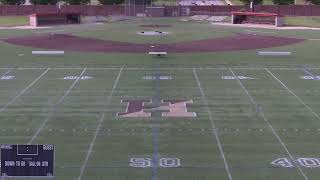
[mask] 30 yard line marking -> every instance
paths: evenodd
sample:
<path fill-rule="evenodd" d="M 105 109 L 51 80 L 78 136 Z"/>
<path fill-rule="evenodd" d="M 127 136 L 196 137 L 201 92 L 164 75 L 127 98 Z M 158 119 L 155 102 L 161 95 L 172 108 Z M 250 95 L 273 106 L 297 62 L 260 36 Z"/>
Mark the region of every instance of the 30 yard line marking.
<path fill-rule="evenodd" d="M 70 93 L 73 88 L 78 82 L 80 79 L 81 78 L 77 78 L 68 89 L 64 94 L 58 101 L 58 102 L 54 104 L 52 108 L 51 108 L 49 113 L 46 117 L 44 121 L 43 121 L 41 125 L 32 137 L 28 143 L 29 144 L 30 144 L 36 139 L 38 135 L 43 129 L 44 128 L 48 121 L 55 112 L 58 105 L 62 103 L 67 95 Z M 79 76 L 80 77 L 85 73 L 86 69 L 85 67 Z"/>
<path fill-rule="evenodd" d="M 297 99 L 298 99 L 298 101 L 306 107 L 318 120 L 320 120 L 320 116 L 315 112 L 313 110 L 311 107 L 304 103 L 304 101 L 299 97 L 290 89 L 279 79 L 268 69 L 266 68 L 264 69 L 275 79 L 290 93 Z"/>
<path fill-rule="evenodd" d="M 246 88 L 242 83 L 240 79 L 239 79 L 231 68 L 229 68 L 229 70 L 233 75 L 236 79 L 238 83 L 244 91 L 248 98 L 249 98 L 250 102 L 257 110 L 263 119 L 271 130 L 274 135 L 285 151 L 297 168 L 299 172 L 304 178 L 306 180 L 308 180 L 308 178 L 301 168 L 299 164 L 297 163 L 296 163 L 295 159 L 287 147 L 287 146 L 282 140 L 270 122 L 266 117 L 265 114 L 258 104 L 257 104 L 255 100 L 251 95 Z"/>
<path fill-rule="evenodd" d="M 82 166 L 81 167 L 80 174 L 78 178 L 78 180 L 81 180 L 82 176 L 84 172 L 84 170 L 87 164 L 89 159 L 92 152 L 93 147 L 95 143 L 97 136 L 101 128 L 101 126 L 105 116 L 105 112 L 103 112 L 99 120 L 99 121 L 98 125 L 94 134 L 94 136 L 91 142 L 85 158 L 85 160 Z M 122 69 L 120 69 L 115 82 L 107 100 L 107 105 L 109 105 L 113 96 L 114 92 L 116 88 L 122 72 L 123 71 L 123 67 L 120 68 Z"/>
<path fill-rule="evenodd" d="M 45 70 L 47 71 L 45 71 L 33 81 L 25 88 L 21 91 L 20 92 L 20 93 L 13 98 L 0 109 L 0 112 L 2 112 L 10 105 L 15 102 L 15 100 L 19 98 L 21 96 L 30 88 L 45 75 L 50 69 L 49 67 L 48 69 Z"/>
<path fill-rule="evenodd" d="M 232 180 L 232 176 L 230 172 L 228 164 L 221 144 L 220 139 L 216 130 L 214 122 L 212 115 L 212 113 L 209 107 L 208 100 L 207 102 L 206 96 L 202 88 L 200 81 L 196 72 L 196 69 L 193 69 L 195 79 L 196 79 L 198 85 L 199 91 L 200 89 L 201 96 L 207 110 L 208 116 L 209 114 L 209 118 L 211 125 L 216 141 L 217 141 L 221 156 L 223 160 L 225 167 L 226 170 L 228 174 L 228 179 L 231 180 Z"/>

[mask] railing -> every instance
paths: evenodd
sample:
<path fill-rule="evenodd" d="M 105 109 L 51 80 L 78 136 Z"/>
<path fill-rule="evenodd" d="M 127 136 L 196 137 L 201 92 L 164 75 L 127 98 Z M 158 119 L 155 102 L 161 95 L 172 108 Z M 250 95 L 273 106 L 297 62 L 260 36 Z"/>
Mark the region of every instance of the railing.
<path fill-rule="evenodd" d="M 80 13 L 84 15 L 91 16 L 95 16 L 100 15 L 104 16 L 109 15 L 129 15 L 134 16 L 138 13 L 145 13 L 146 6 L 136 5 L 137 6 L 132 5 L 128 6 L 122 5 L 113 5 L 109 6 L 95 5 L 97 6 L 89 5 L 77 5 L 63 6 L 59 9 L 56 5 L 23 5 L 19 6 L 9 5 L 0 5 L 0 15 L 4 16 L 13 15 L 28 15 L 36 13 L 57 13 L 61 12 L 66 13 Z M 280 15 L 299 16 L 320 16 L 320 6 L 314 5 L 281 5 L 277 6 L 273 5 L 262 5 L 260 6 L 255 6 L 255 12 L 261 12 L 276 13 Z M 249 7 L 243 6 L 178 6 L 165 6 L 165 11 L 164 15 L 169 17 L 172 16 L 182 16 L 186 15 L 183 13 L 187 8 L 189 12 L 197 12 L 194 14 L 201 14 L 201 12 L 209 13 L 214 15 L 223 13 L 227 14 L 233 11 L 239 11 L 241 10 L 250 11 Z"/>

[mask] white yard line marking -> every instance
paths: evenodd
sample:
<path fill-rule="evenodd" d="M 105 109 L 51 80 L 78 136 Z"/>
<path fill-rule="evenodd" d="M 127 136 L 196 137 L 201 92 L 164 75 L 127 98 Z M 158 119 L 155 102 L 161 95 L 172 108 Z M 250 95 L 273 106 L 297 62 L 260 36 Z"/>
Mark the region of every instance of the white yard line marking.
<path fill-rule="evenodd" d="M 265 114 L 261 108 L 262 107 L 258 105 L 255 100 L 251 95 L 246 88 L 242 83 L 240 79 L 238 79 L 236 75 L 230 67 L 229 70 L 236 78 L 238 83 L 244 91 L 252 104 L 256 109 L 268 126 L 271 130 L 273 134 L 286 152 L 287 154 L 294 163 L 296 168 L 298 169 L 299 173 L 303 176 L 305 180 L 308 180 L 308 178 L 298 163 L 296 163 L 295 159 L 287 147 L 287 146 L 282 140 L 270 122 L 266 117 Z"/>
<path fill-rule="evenodd" d="M 5 76 L 11 72 L 12 70 L 13 69 L 8 69 L 10 70 L 7 70 L 4 74 L 0 75 L 0 77 Z"/>
<path fill-rule="evenodd" d="M 196 69 L 193 69 L 195 79 L 196 79 L 198 85 L 199 91 L 200 89 L 201 96 L 207 110 L 208 116 L 209 114 L 209 119 L 211 124 L 212 130 L 214 134 L 216 141 L 217 141 L 221 156 L 223 160 L 225 167 L 226 170 L 228 174 L 228 179 L 231 180 L 232 180 L 232 176 L 230 172 L 228 164 L 221 144 L 220 139 L 216 130 L 213 118 L 212 113 L 209 107 L 208 100 L 207 102 L 206 96 L 203 90 L 197 74 L 196 71 Z"/>
<path fill-rule="evenodd" d="M 297 99 L 298 99 L 298 101 L 306 107 L 318 120 L 320 120 L 320 116 L 315 112 L 314 112 L 312 108 L 305 103 L 304 102 L 300 97 L 299 97 L 290 89 L 279 79 L 268 69 L 266 68 L 264 69 L 275 79 L 290 93 Z"/>
<path fill-rule="evenodd" d="M 20 92 L 20 93 L 13 98 L 0 109 L 0 112 L 2 112 L 10 105 L 15 102 L 15 100 L 19 98 L 21 96 L 30 88 L 45 75 L 50 69 L 49 67 L 48 69 L 45 70 L 47 71 L 45 71 L 33 81 L 25 88 L 21 91 Z"/>
<path fill-rule="evenodd" d="M 15 100 L 21 96 L 30 88 L 44 76 L 50 69 L 51 68 L 47 68 L 46 71 L 45 71 L 39 76 L 30 84 L 24 89 L 16 96 L 13 99 L 0 109 L 0 112 L 3 112 L 7 106 L 8 106 L 14 102 L 15 102 Z M 1 180 L 4 180 L 5 178 L 5 176 L 3 176 L 2 175 Z"/>
<path fill-rule="evenodd" d="M 43 121 L 41 125 L 32 137 L 28 143 L 29 144 L 30 144 L 36 139 L 38 135 L 43 129 L 47 123 L 48 121 L 51 117 L 54 112 L 55 114 L 56 107 L 63 102 L 66 97 L 71 91 L 76 84 L 77 84 L 80 79 L 79 77 L 78 80 L 77 78 L 69 88 L 59 100 L 58 102 L 54 104 L 54 105 L 51 109 L 49 113 L 46 117 L 44 121 Z M 86 69 L 85 67 L 79 76 L 80 77 L 85 73 Z"/>
<path fill-rule="evenodd" d="M 90 157 L 94 145 L 99 132 L 101 128 L 101 126 L 105 116 L 105 113 L 103 112 L 99 120 L 99 121 L 98 125 L 94 134 L 94 136 L 91 142 L 85 158 L 85 160 L 82 166 L 81 167 L 80 176 L 79 174 L 78 180 L 81 180 L 83 174 L 86 166 Z M 123 71 L 123 67 L 120 69 L 115 82 L 107 100 L 107 105 L 109 105 L 113 96 L 114 92 L 116 88 L 122 72 Z"/>
<path fill-rule="evenodd" d="M 28 67 L 14 68 L 10 68 L 0 67 L 0 69 L 5 69 L 5 70 L 9 69 L 14 70 L 14 69 L 21 70 L 34 70 L 34 69 L 38 70 L 47 69 L 49 68 L 53 70 L 77 70 L 85 68 L 88 70 L 104 70 L 111 69 L 109 70 L 115 69 L 113 70 L 121 69 L 121 67 L 103 67 L 99 68 L 89 67 Z M 221 67 L 174 67 L 171 68 L 169 66 L 168 68 L 163 67 L 158 69 L 163 70 L 191 70 L 195 69 L 197 70 L 206 69 L 210 69 L 225 70 L 229 68 Z M 274 66 L 272 67 L 268 67 L 268 69 L 272 69 L 291 70 L 299 70 L 304 69 L 306 68 L 298 67 L 278 66 Z M 265 67 L 246 67 L 237 66 L 233 67 L 230 68 L 234 69 L 246 69 L 261 70 L 267 68 Z M 156 68 L 150 67 L 127 67 L 126 70 L 153 70 Z M 308 67 L 308 69 L 320 69 L 320 67 L 315 67 Z"/>

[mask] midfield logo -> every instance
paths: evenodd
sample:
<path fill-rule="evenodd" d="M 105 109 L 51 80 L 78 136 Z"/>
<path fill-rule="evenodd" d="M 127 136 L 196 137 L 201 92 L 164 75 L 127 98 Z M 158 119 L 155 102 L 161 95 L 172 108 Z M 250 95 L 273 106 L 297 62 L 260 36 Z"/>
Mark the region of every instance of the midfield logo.
<path fill-rule="evenodd" d="M 196 113 L 194 112 L 188 112 L 187 109 L 187 104 L 193 104 L 193 100 L 162 100 L 162 102 L 158 106 L 153 104 L 151 100 L 124 100 L 120 101 L 123 103 L 127 103 L 127 108 L 126 112 L 122 112 L 117 114 L 117 116 L 122 117 L 151 117 L 152 113 L 155 112 L 161 112 L 161 116 L 164 117 L 196 117 Z"/>

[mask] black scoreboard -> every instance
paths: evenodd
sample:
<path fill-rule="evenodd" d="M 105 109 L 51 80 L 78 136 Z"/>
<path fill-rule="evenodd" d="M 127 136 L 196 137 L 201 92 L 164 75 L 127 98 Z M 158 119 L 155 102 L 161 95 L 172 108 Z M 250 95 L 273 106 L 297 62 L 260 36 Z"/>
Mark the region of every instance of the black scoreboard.
<path fill-rule="evenodd" d="M 54 145 L 0 145 L 1 155 L 1 176 L 14 177 L 53 177 L 54 173 L 53 171 L 54 167 Z"/>

